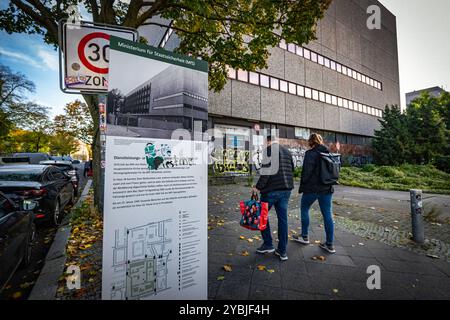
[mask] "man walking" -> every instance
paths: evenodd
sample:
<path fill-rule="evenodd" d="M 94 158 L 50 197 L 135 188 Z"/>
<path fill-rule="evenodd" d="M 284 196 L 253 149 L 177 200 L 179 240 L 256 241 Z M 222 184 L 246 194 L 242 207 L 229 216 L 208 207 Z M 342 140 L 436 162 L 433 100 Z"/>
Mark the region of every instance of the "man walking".
<path fill-rule="evenodd" d="M 288 204 L 291 192 L 294 186 L 293 179 L 293 172 L 294 166 L 292 156 L 289 150 L 279 144 L 275 137 L 268 136 L 267 141 L 267 151 L 266 153 L 271 161 L 262 165 L 262 170 L 267 170 L 278 161 L 278 170 L 269 174 L 263 171 L 254 189 L 261 192 L 261 202 L 267 202 L 269 211 L 274 206 L 277 214 L 278 222 L 278 249 L 274 248 L 272 241 L 271 231 L 269 221 L 267 224 L 267 228 L 261 232 L 264 243 L 256 251 L 261 254 L 270 253 L 274 252 L 283 261 L 288 259 L 286 248 L 288 240 L 288 225 L 287 216 Z M 276 153 L 278 150 L 278 156 Z"/>

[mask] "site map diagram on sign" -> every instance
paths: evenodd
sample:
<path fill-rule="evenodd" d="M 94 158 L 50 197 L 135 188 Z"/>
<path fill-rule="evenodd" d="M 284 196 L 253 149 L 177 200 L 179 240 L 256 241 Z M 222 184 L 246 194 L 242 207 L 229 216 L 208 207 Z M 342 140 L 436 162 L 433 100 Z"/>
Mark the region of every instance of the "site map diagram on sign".
<path fill-rule="evenodd" d="M 152 295 L 156 295 L 165 290 L 169 289 L 168 280 L 168 263 L 171 258 L 172 252 L 172 241 L 168 236 L 167 228 L 171 221 L 170 219 L 139 226 L 128 229 L 115 229 L 115 242 L 113 248 L 113 278 L 111 292 L 111 300 L 122 300 L 141 299 Z"/>

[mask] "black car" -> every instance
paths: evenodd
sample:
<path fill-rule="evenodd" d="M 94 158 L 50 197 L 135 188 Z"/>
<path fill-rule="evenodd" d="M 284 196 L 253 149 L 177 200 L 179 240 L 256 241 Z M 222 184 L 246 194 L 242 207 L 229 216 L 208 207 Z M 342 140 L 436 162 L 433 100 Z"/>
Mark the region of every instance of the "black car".
<path fill-rule="evenodd" d="M 27 200 L 33 200 L 38 204 L 34 211 L 36 222 L 49 222 L 55 225 L 59 225 L 62 219 L 63 210 L 66 205 L 74 202 L 75 198 L 75 191 L 70 176 L 55 166 L 43 165 L 17 165 L 15 166 L 6 166 L 0 167 L 0 190 L 12 198 L 17 197 Z"/>
<path fill-rule="evenodd" d="M 75 196 L 78 196 L 79 180 L 78 168 L 74 167 L 71 161 L 63 160 L 48 160 L 46 161 L 41 161 L 40 164 L 48 165 L 52 165 L 57 167 L 71 176 L 71 179 L 74 186 L 75 192 Z"/>
<path fill-rule="evenodd" d="M 29 202 L 25 206 L 23 202 L 15 202 L 0 191 L 0 291 L 2 290 L 17 268 L 21 265 L 26 266 L 30 263 L 32 251 L 32 243 L 34 239 L 35 231 L 34 219 L 32 210 L 36 203 Z"/>

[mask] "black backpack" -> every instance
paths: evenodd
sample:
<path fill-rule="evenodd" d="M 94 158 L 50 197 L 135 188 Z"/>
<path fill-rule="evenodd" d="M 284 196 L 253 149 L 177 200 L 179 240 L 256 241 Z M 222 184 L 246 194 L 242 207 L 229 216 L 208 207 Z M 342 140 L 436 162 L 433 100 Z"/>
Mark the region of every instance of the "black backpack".
<path fill-rule="evenodd" d="M 320 178 L 323 184 L 328 185 L 333 185 L 338 184 L 339 177 L 341 165 L 341 155 L 336 153 L 327 153 L 319 152 L 320 160 Z"/>

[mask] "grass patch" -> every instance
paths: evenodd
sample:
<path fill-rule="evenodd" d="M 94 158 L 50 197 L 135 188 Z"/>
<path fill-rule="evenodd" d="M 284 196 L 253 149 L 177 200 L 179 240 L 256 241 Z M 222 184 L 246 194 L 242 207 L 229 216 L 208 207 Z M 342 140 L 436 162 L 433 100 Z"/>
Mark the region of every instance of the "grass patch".
<path fill-rule="evenodd" d="M 392 190 L 407 191 L 411 189 L 420 189 L 425 192 L 446 194 L 450 194 L 450 174 L 444 172 L 437 169 L 431 165 L 412 165 L 390 166 L 380 166 L 368 165 L 361 168 L 353 167 L 342 167 L 340 176 L 339 183 L 343 185 L 358 187 L 375 189 Z"/>

